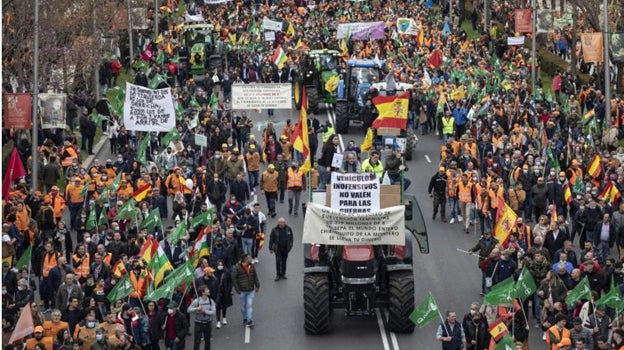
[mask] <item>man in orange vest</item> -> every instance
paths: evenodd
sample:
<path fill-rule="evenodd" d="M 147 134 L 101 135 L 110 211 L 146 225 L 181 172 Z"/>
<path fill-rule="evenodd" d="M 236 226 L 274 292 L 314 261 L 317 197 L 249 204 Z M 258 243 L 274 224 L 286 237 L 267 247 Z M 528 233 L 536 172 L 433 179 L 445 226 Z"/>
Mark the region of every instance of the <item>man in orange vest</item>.
<path fill-rule="evenodd" d="M 288 193 L 289 215 L 293 213 L 293 198 L 294 200 L 294 215 L 297 216 L 300 203 L 300 199 L 304 186 L 305 181 L 303 172 L 300 171 L 298 161 L 293 161 L 288 169 L 287 174 L 287 180 L 286 178 Z"/>
<path fill-rule="evenodd" d="M 86 253 L 84 244 L 79 244 L 76 249 L 76 253 L 72 256 L 74 271 L 76 276 L 81 284 L 86 282 L 87 277 L 90 273 L 90 259 L 89 254 Z"/>
<path fill-rule="evenodd" d="M 48 336 L 44 338 L 43 334 L 44 330 L 42 326 L 38 326 L 34 328 L 34 337 L 27 340 L 26 343 L 26 350 L 35 350 L 35 345 L 40 343 L 44 344 L 46 349 L 53 349 L 54 338 Z"/>
<path fill-rule="evenodd" d="M 59 186 L 52 186 L 50 193 L 46 196 L 46 200 L 49 196 L 49 199 L 54 211 L 54 215 L 56 222 L 59 222 L 62 218 L 63 213 L 66 206 L 66 202 L 64 198 L 59 193 Z"/>
<path fill-rule="evenodd" d="M 65 199 L 70 212 L 70 221 L 71 229 L 74 230 L 75 229 L 74 224 L 78 215 L 78 214 L 83 207 L 85 199 L 82 195 L 83 190 L 84 186 L 82 185 L 79 177 L 75 176 L 70 183 L 66 186 L 65 193 Z"/>
<path fill-rule="evenodd" d="M 54 294 L 54 290 L 51 277 L 49 279 L 50 271 L 58 265 L 58 259 L 61 254 L 55 251 L 54 250 L 51 242 L 47 242 L 45 245 L 45 252 L 42 259 L 42 275 L 41 273 L 42 281 L 42 285 L 40 289 L 40 295 L 42 300 L 43 300 L 46 311 L 47 311 L 51 308 L 53 304 Z"/>
<path fill-rule="evenodd" d="M 473 210 L 472 205 L 474 201 L 472 197 L 472 183 L 468 181 L 468 176 L 463 173 L 461 181 L 457 185 L 456 191 L 459 197 L 460 211 L 460 217 L 463 213 L 464 221 L 464 229 L 466 234 L 470 233 L 469 232 L 470 220 L 470 216 Z"/>
<path fill-rule="evenodd" d="M 564 314 L 560 313 L 555 316 L 556 323 L 547 330 L 546 335 L 546 342 L 550 347 L 551 350 L 555 350 L 560 349 L 560 345 L 566 344 L 570 345 L 570 332 L 565 326 L 567 322 L 567 318 Z"/>

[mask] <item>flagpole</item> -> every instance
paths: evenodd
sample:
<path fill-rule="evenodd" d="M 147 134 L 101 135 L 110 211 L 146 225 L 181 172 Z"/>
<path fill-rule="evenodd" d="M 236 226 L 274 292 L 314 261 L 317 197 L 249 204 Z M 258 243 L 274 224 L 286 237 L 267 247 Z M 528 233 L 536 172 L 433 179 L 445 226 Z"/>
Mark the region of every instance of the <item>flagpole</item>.
<path fill-rule="evenodd" d="M 34 29 L 35 31 L 34 36 L 33 61 L 34 59 L 33 68 L 33 76 L 34 82 L 33 91 L 32 124 L 32 175 L 31 186 L 33 194 L 38 189 L 39 171 L 39 164 L 38 135 L 39 131 L 38 106 L 39 82 L 39 0 L 35 0 L 34 9 Z"/>
<path fill-rule="evenodd" d="M 447 336 L 452 336 L 450 332 L 447 328 L 445 322 L 445 318 L 444 320 L 443 316 L 440 311 L 439 307 L 437 307 L 437 311 L 440 318 L 442 322 L 441 324 L 443 327 L 447 334 Z M 433 299 L 433 296 L 430 291 L 429 294 Z"/>

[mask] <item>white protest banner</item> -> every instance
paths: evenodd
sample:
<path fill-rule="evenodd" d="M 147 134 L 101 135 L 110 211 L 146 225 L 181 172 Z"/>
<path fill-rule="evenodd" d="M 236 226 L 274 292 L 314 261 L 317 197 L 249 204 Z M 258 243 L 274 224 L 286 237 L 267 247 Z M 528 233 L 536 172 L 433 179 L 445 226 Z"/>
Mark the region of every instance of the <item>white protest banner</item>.
<path fill-rule="evenodd" d="M 275 33 L 274 31 L 265 31 L 264 34 L 264 41 L 274 41 L 276 40 Z"/>
<path fill-rule="evenodd" d="M 418 33 L 419 29 L 417 24 L 414 19 L 408 18 L 398 18 L 396 23 L 397 29 L 398 34 L 414 35 L 418 35 Z"/>
<path fill-rule="evenodd" d="M 342 153 L 334 153 L 333 156 L 332 160 L 332 164 L 331 166 L 335 168 L 340 168 L 342 167 L 343 159 L 344 157 Z"/>
<path fill-rule="evenodd" d="M 347 33 L 350 33 L 351 40 L 367 40 L 372 39 L 377 40 L 383 38 L 385 35 L 384 28 L 385 30 L 385 22 L 381 21 L 377 22 L 365 22 L 347 23 L 343 23 L 338 25 L 337 30 L 336 39 L 341 39 L 346 37 Z"/>
<path fill-rule="evenodd" d="M 517 37 L 508 37 L 507 40 L 507 45 L 509 46 L 524 45 L 525 40 L 525 36 L 521 36 Z"/>
<path fill-rule="evenodd" d="M 176 117 L 171 90 L 170 88 L 153 90 L 136 85 L 127 82 L 124 106 L 124 125 L 127 130 L 146 131 L 159 131 L 168 132 L 175 127 L 175 121 Z"/>
<path fill-rule="evenodd" d="M 221 4 L 226 3 L 231 1 L 233 0 L 203 0 L 204 4 L 208 5 L 217 4 Z"/>
<path fill-rule="evenodd" d="M 265 16 L 263 19 L 262 26 L 263 30 L 268 31 L 281 31 L 283 26 L 282 22 L 274 21 Z"/>
<path fill-rule="evenodd" d="M 185 14 L 185 22 L 203 22 L 204 20 L 202 13 L 194 14 L 192 15 L 187 12 Z"/>
<path fill-rule="evenodd" d="M 381 245 L 405 245 L 405 206 L 395 206 L 369 213 L 355 214 L 345 214 L 319 204 L 310 202 L 307 207 L 303 228 L 303 243 L 342 245 L 358 245 L 362 244 Z"/>
<path fill-rule="evenodd" d="M 195 136 L 194 139 L 195 145 L 200 146 L 207 147 L 207 136 L 205 135 L 197 134 L 193 135 Z"/>
<path fill-rule="evenodd" d="M 40 116 L 42 125 L 42 129 L 66 129 L 66 94 L 42 93 L 38 94 L 38 104 L 40 112 Z"/>
<path fill-rule="evenodd" d="M 291 109 L 292 105 L 292 87 L 290 83 L 280 84 L 274 84 L 234 84 L 232 87 L 232 109 Z"/>
<path fill-rule="evenodd" d="M 373 178 L 370 173 L 354 174 L 355 173 L 341 174 L 333 171 L 331 181 L 331 208 L 343 213 L 368 213 L 380 210 L 380 186 L 379 179 Z"/>

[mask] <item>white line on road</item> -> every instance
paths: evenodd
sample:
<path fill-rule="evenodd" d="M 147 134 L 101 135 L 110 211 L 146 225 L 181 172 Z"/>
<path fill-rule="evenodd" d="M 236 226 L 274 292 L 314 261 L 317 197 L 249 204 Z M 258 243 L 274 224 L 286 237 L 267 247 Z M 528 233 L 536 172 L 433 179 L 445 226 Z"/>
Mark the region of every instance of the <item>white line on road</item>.
<path fill-rule="evenodd" d="M 382 315 L 380 309 L 376 307 L 375 311 L 381 336 L 383 345 L 384 346 L 384 350 L 390 350 L 390 346 L 388 340 L 384 324 L 382 319 Z"/>
<path fill-rule="evenodd" d="M 424 156 L 428 163 L 431 163 L 431 160 L 429 156 L 427 155 Z"/>
<path fill-rule="evenodd" d="M 251 332 L 251 328 L 249 327 L 245 327 L 245 343 L 250 343 Z"/>
<path fill-rule="evenodd" d="M 397 338 L 395 332 L 390 332 L 390 336 L 394 350 L 399 350 L 399 347 Z M 385 311 L 386 319 L 390 318 L 389 317 L 389 313 L 387 309 Z"/>

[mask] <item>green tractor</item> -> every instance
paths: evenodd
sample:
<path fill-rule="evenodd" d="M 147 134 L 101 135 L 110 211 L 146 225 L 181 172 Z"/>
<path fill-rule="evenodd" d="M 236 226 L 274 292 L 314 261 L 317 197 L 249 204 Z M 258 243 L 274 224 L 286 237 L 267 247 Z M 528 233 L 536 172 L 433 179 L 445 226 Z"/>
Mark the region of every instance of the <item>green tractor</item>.
<path fill-rule="evenodd" d="M 299 110 L 302 104 L 301 97 L 302 86 L 305 86 L 308 100 L 308 111 L 314 113 L 318 113 L 319 107 L 319 103 L 335 104 L 337 95 L 338 71 L 340 67 L 339 61 L 341 57 L 340 51 L 324 49 L 322 50 L 311 50 L 305 54 L 299 77 L 294 79 L 293 88 L 293 94 L 296 108 Z"/>
<path fill-rule="evenodd" d="M 190 77 L 197 76 L 203 76 L 206 72 L 211 72 L 218 68 L 222 68 L 224 60 L 224 52 L 222 43 L 215 40 L 214 26 L 211 24 L 192 24 L 184 27 L 182 35 L 182 46 L 179 52 L 180 60 L 182 66 Z"/>

